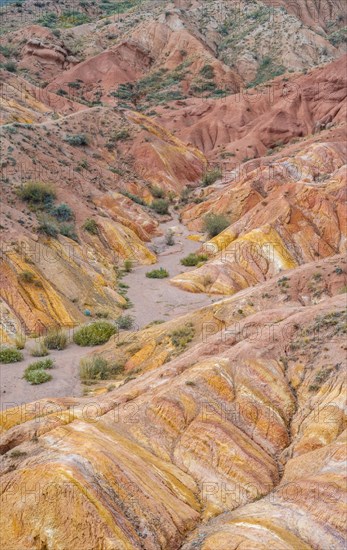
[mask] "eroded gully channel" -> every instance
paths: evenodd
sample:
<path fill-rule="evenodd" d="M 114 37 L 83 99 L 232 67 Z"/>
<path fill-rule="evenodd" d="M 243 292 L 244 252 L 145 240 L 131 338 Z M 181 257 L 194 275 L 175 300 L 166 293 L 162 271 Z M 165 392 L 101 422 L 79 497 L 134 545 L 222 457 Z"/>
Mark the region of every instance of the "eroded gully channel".
<path fill-rule="evenodd" d="M 210 304 L 219 298 L 212 298 L 204 294 L 195 294 L 184 291 L 170 284 L 169 279 L 183 271 L 192 270 L 181 265 L 180 260 L 184 257 L 200 248 L 201 243 L 189 239 L 190 232 L 179 222 L 178 215 L 174 212 L 171 220 L 160 225 L 163 236 L 154 238 L 149 248 L 157 247 L 157 263 L 150 266 L 144 266 L 134 267 L 132 272 L 126 275 L 123 280 L 129 287 L 127 294 L 133 304 L 133 308 L 125 312 L 130 314 L 134 319 L 133 331 L 139 330 L 153 321 L 165 321 Z M 28 341 L 23 352 L 24 360 L 17 363 L 0 365 L 0 401 L 1 409 L 5 409 L 18 406 L 44 398 L 81 396 L 83 390 L 79 377 L 79 363 L 80 359 L 98 348 L 84 348 L 71 343 L 62 351 L 51 351 L 49 357 L 55 361 L 55 367 L 52 371 L 52 380 L 41 385 L 32 386 L 22 377 L 26 367 L 37 359 L 30 355 L 30 349 L 36 342 Z M 146 277 L 146 272 L 161 267 L 165 268 L 171 276 L 166 279 L 150 279 Z M 165 234 L 170 228 L 174 231 L 175 244 L 171 247 L 165 244 Z"/>
<path fill-rule="evenodd" d="M 127 295 L 134 306 L 128 312 L 135 319 L 134 329 L 140 329 L 154 321 L 165 321 L 185 314 L 193 310 L 210 304 L 218 299 L 204 294 L 196 294 L 188 292 L 170 284 L 170 278 L 193 268 L 181 266 L 180 260 L 189 254 L 195 252 L 201 247 L 201 243 L 195 241 L 188 238 L 192 233 L 179 221 L 177 213 L 173 211 L 171 221 L 159 224 L 163 235 L 153 239 L 149 248 L 157 251 L 157 263 L 150 266 L 138 266 L 133 268 L 132 272 L 126 275 L 123 280 L 129 287 Z M 147 272 L 161 267 L 169 271 L 169 277 L 164 279 L 151 279 L 146 277 Z M 174 233 L 174 245 L 168 246 L 165 241 L 165 235 L 171 229 Z"/>

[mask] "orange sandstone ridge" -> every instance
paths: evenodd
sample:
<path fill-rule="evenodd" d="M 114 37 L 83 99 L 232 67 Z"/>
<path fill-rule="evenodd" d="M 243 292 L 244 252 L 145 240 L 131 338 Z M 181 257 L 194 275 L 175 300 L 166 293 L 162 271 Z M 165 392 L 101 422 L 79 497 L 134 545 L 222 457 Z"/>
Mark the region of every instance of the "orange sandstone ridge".
<path fill-rule="evenodd" d="M 264 290 L 277 289 L 275 281 L 256 287 L 242 299 L 253 303 L 240 321 L 235 310 L 238 302 L 221 302 L 213 307 L 213 316 L 207 311 L 196 311 L 191 318 L 197 323 L 209 318 L 209 329 L 178 357 L 113 391 L 97 398 L 47 400 L 6 411 L 2 416 L 3 435 L 2 452 L 3 501 L 8 509 L 2 528 L 9 548 L 74 544 L 77 538 L 77 548 L 159 548 L 180 548 L 189 532 L 184 548 L 236 548 L 238 544 L 260 548 L 267 544 L 284 548 L 319 548 L 321 539 L 338 548 L 343 547 L 343 499 L 344 415 L 343 410 L 345 377 L 342 365 L 345 354 L 345 296 L 339 293 L 335 266 L 344 267 L 343 259 L 336 257 L 322 263 L 321 272 L 324 283 L 334 282 L 319 300 L 302 305 L 305 293 L 302 283 L 319 269 L 317 263 L 291 271 L 290 295 L 298 297 L 294 303 L 280 302 L 273 296 L 257 311 Z M 160 325 L 151 333 L 169 334 L 170 326 Z M 25 486 L 24 498 L 18 497 Z M 177 319 L 176 325 L 187 321 Z"/>

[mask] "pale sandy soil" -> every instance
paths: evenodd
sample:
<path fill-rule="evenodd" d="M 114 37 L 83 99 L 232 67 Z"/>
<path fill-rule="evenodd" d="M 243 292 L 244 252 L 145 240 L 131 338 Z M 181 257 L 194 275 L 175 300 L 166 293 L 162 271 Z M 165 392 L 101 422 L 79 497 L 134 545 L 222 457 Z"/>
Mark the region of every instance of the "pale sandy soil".
<path fill-rule="evenodd" d="M 51 397 L 82 396 L 82 386 L 79 377 L 79 360 L 97 347 L 91 348 L 80 347 L 72 343 L 64 350 L 60 351 L 52 350 L 48 357 L 55 360 L 55 367 L 48 372 L 52 375 L 52 380 L 40 385 L 30 385 L 26 380 L 22 378 L 25 368 L 30 364 L 43 358 L 32 357 L 29 352 L 30 348 L 33 347 L 34 341 L 28 341 L 24 351 L 23 349 L 24 360 L 18 363 L 6 364 L 0 364 L 0 404 L 1 410 L 37 400 L 43 398 Z"/>
<path fill-rule="evenodd" d="M 158 260 L 156 265 L 135 267 L 133 271 L 125 276 L 123 280 L 129 287 L 127 294 L 133 304 L 133 308 L 125 312 L 135 319 L 133 330 L 139 330 L 151 322 L 159 320 L 165 321 L 211 303 L 217 300 L 206 295 L 189 293 L 171 285 L 168 279 L 150 279 L 145 276 L 146 272 L 161 267 L 167 269 L 171 277 L 190 269 L 179 264 L 182 258 L 200 248 L 201 244 L 187 238 L 190 234 L 186 227 L 179 223 L 177 214 L 173 212 L 173 219 L 160 225 L 164 236 L 155 238 L 150 246 L 157 248 Z M 51 370 L 52 380 L 43 384 L 32 386 L 22 378 L 25 368 L 31 363 L 41 358 L 31 357 L 29 350 L 33 345 L 35 341 L 28 341 L 23 352 L 24 358 L 23 362 L 0 365 L 0 407 L 3 409 L 40 399 L 50 397 L 82 396 L 82 387 L 79 377 L 79 360 L 90 352 L 99 349 L 96 347 L 92 348 L 80 347 L 72 343 L 63 351 L 51 351 L 49 357 L 55 360 L 55 368 Z M 165 239 L 165 234 L 170 227 L 175 231 L 175 246 L 166 246 Z"/>
<path fill-rule="evenodd" d="M 180 264 L 181 259 L 191 253 L 196 251 L 201 247 L 201 243 L 186 238 L 191 234 L 184 225 L 180 224 L 177 214 L 173 213 L 173 219 L 160 225 L 164 236 L 153 239 L 152 245 L 158 249 L 158 262 L 152 266 L 143 266 L 135 267 L 132 272 L 126 275 L 123 280 L 130 287 L 126 293 L 134 306 L 128 312 L 135 320 L 135 330 L 142 328 L 151 322 L 159 320 L 165 321 L 212 303 L 218 299 L 205 295 L 186 292 L 170 284 L 169 279 L 180 273 L 194 268 L 185 267 Z M 171 276 L 166 279 L 151 279 L 146 277 L 146 272 L 164 267 Z M 170 227 L 174 230 L 175 245 L 169 247 L 165 244 L 165 234 Z"/>

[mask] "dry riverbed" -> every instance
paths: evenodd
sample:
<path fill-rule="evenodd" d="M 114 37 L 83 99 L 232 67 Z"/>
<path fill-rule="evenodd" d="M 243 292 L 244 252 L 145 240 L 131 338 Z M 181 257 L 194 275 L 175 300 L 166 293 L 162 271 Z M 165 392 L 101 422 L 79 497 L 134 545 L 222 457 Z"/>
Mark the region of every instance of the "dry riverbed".
<path fill-rule="evenodd" d="M 189 254 L 196 252 L 202 244 L 188 238 L 191 234 L 184 225 L 179 222 L 176 212 L 171 220 L 160 225 L 164 236 L 153 239 L 152 246 L 156 250 L 158 261 L 152 266 L 143 266 L 135 267 L 132 272 L 126 275 L 123 280 L 129 287 L 127 294 L 134 307 L 128 312 L 135 319 L 135 328 L 140 329 L 154 321 L 165 321 L 187 313 L 192 310 L 211 304 L 217 297 L 212 298 L 205 294 L 195 294 L 184 291 L 170 284 L 169 280 L 176 275 L 193 268 L 181 266 L 180 260 Z M 146 277 L 146 272 L 161 268 L 166 269 L 169 273 L 169 278 L 163 279 L 151 279 Z M 173 231 L 175 243 L 172 247 L 165 244 L 165 235 L 170 229 Z"/>
<path fill-rule="evenodd" d="M 153 321 L 166 321 L 195 309 L 211 304 L 216 298 L 212 298 L 204 294 L 194 294 L 186 292 L 170 284 L 169 279 L 174 276 L 190 269 L 181 265 L 180 260 L 189 254 L 198 250 L 202 244 L 188 238 L 190 234 L 186 227 L 179 223 L 177 214 L 173 213 L 171 220 L 160 225 L 164 236 L 155 238 L 150 245 L 156 252 L 158 260 L 156 265 L 134 267 L 131 273 L 126 274 L 123 280 L 128 286 L 127 295 L 134 306 L 127 313 L 134 317 L 134 326 L 132 330 L 139 330 Z M 29 364 L 40 359 L 30 356 L 29 349 L 34 346 L 34 341 L 28 341 L 23 352 L 24 360 L 17 363 L 0 365 L 0 402 L 1 410 L 40 399 L 52 397 L 81 396 L 84 390 L 79 377 L 79 365 L 80 359 L 98 348 L 80 347 L 71 342 L 66 349 L 61 351 L 51 351 L 48 357 L 54 359 L 55 367 L 50 372 L 52 380 L 40 385 L 30 385 L 23 377 L 24 371 Z M 162 267 L 169 272 L 170 277 L 166 279 L 151 279 L 146 277 L 146 272 Z M 168 246 L 165 241 L 165 235 L 170 228 L 173 232 L 175 242 L 174 246 Z"/>

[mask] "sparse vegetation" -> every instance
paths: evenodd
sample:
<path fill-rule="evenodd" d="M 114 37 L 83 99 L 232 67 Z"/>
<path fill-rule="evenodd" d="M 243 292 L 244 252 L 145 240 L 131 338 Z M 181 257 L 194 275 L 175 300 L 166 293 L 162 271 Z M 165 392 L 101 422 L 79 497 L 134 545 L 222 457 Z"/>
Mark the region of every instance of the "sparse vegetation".
<path fill-rule="evenodd" d="M 48 381 L 52 379 L 51 375 L 44 371 L 49 370 L 54 367 L 54 361 L 51 359 L 45 359 L 32 363 L 25 369 L 23 377 L 26 380 L 31 384 L 36 385 L 41 384 Z"/>
<path fill-rule="evenodd" d="M 182 265 L 191 267 L 192 266 L 196 266 L 201 263 L 205 262 L 208 260 L 208 256 L 205 254 L 199 254 L 191 253 L 180 261 Z"/>
<path fill-rule="evenodd" d="M 119 141 L 124 141 L 130 138 L 130 132 L 126 129 L 122 129 L 114 134 L 114 139 L 116 142 Z"/>
<path fill-rule="evenodd" d="M 15 342 L 15 346 L 17 350 L 22 350 L 25 348 L 26 340 L 26 335 L 22 333 L 18 334 L 17 334 L 14 341 Z"/>
<path fill-rule="evenodd" d="M 133 194 L 125 191 L 121 191 L 122 194 L 127 197 L 134 202 L 143 206 L 147 206 L 146 205 L 145 201 L 136 195 Z"/>
<path fill-rule="evenodd" d="M 188 344 L 190 342 L 193 340 L 195 333 L 194 327 L 192 323 L 187 323 L 186 325 L 178 329 L 177 329 L 170 333 L 171 343 L 179 350 L 184 350 Z"/>
<path fill-rule="evenodd" d="M 30 349 L 30 354 L 34 357 L 43 357 L 49 355 L 49 352 L 46 346 L 43 341 L 40 341 L 36 343 L 33 348 Z"/>
<path fill-rule="evenodd" d="M 91 234 L 96 235 L 99 233 L 99 230 L 97 222 L 93 219 L 89 218 L 86 220 L 83 225 L 83 229 Z"/>
<path fill-rule="evenodd" d="M 28 372 L 39 369 L 52 369 L 54 366 L 54 362 L 52 359 L 48 358 L 46 359 L 40 360 L 32 363 L 26 368 L 25 372 Z"/>
<path fill-rule="evenodd" d="M 262 60 L 258 68 L 257 74 L 254 80 L 248 84 L 248 87 L 255 87 L 262 83 L 274 78 L 277 76 L 281 75 L 285 72 L 286 68 L 282 65 L 277 65 L 274 61 L 270 56 L 265 56 Z"/>
<path fill-rule="evenodd" d="M 166 233 L 165 237 L 165 241 L 168 246 L 172 246 L 175 245 L 174 233 L 172 229 L 169 229 Z"/>
<path fill-rule="evenodd" d="M 82 346 L 94 346 L 103 344 L 107 342 L 113 334 L 114 335 L 117 331 L 117 327 L 109 322 L 103 321 L 97 321 L 95 322 L 81 327 L 74 333 L 73 340 L 77 345 Z"/>
<path fill-rule="evenodd" d="M 74 219 L 74 215 L 73 211 L 67 204 L 63 203 L 60 204 L 55 206 L 51 209 L 51 211 L 52 215 L 60 222 L 65 222 L 70 221 Z"/>
<path fill-rule="evenodd" d="M 335 31 L 328 36 L 328 40 L 336 47 L 338 47 L 342 44 L 346 44 L 347 42 L 347 26 L 344 27 Z"/>
<path fill-rule="evenodd" d="M 88 144 L 88 139 L 86 135 L 84 134 L 74 134 L 69 135 L 66 135 L 64 139 L 69 145 L 76 146 L 87 146 Z"/>
<path fill-rule="evenodd" d="M 57 237 L 59 233 L 59 229 L 58 225 L 51 221 L 48 217 L 43 217 L 45 218 L 41 218 L 37 231 L 40 233 L 50 237 L 55 238 Z"/>
<path fill-rule="evenodd" d="M 151 205 L 151 208 L 157 213 L 161 215 L 165 215 L 169 213 L 169 203 L 166 199 L 162 199 L 161 198 L 154 200 Z"/>
<path fill-rule="evenodd" d="M 205 187 L 211 185 L 216 182 L 216 181 L 222 177 L 222 170 L 218 167 L 216 167 L 209 170 L 203 175 L 202 181 L 202 185 Z"/>
<path fill-rule="evenodd" d="M 133 263 L 131 259 L 126 259 L 124 262 L 124 270 L 126 273 L 130 273 L 132 271 L 133 267 Z"/>
<path fill-rule="evenodd" d="M 13 73 L 17 72 L 17 66 L 15 62 L 13 61 L 7 61 L 0 65 L 9 72 Z"/>
<path fill-rule="evenodd" d="M 216 236 L 226 229 L 230 225 L 230 221 L 226 216 L 222 214 L 218 214 L 210 213 L 205 216 L 203 222 L 203 226 L 204 230 L 208 235 L 210 239 Z"/>
<path fill-rule="evenodd" d="M 35 279 L 35 274 L 28 270 L 23 270 L 18 276 L 19 281 L 23 282 L 24 283 L 30 284 L 34 283 Z"/>
<path fill-rule="evenodd" d="M 121 329 L 128 330 L 132 328 L 134 324 L 134 318 L 129 315 L 122 315 L 117 318 L 116 322 L 120 330 Z"/>
<path fill-rule="evenodd" d="M 18 189 L 18 196 L 23 200 L 31 204 L 36 205 L 43 205 L 50 206 L 55 198 L 55 192 L 53 188 L 49 185 L 41 182 L 28 182 Z"/>
<path fill-rule="evenodd" d="M 161 188 L 157 186 L 153 185 L 150 189 L 153 196 L 153 197 L 158 199 L 160 198 L 164 198 L 165 196 L 165 191 Z"/>
<path fill-rule="evenodd" d="M 319 390 L 324 383 L 328 380 L 331 374 L 334 370 L 334 368 L 323 368 L 319 370 L 314 379 L 313 384 L 309 385 L 308 390 L 308 391 L 313 392 L 319 391 Z"/>
<path fill-rule="evenodd" d="M 25 370 L 23 378 L 27 381 L 32 385 L 39 385 L 46 382 L 50 381 L 53 377 L 42 368 L 38 368 L 34 370 L 29 370 L 27 369 Z"/>
<path fill-rule="evenodd" d="M 288 289 L 289 287 L 289 283 L 290 279 L 288 277 L 284 276 L 278 280 L 277 283 L 279 287 L 283 290 Z"/>
<path fill-rule="evenodd" d="M 77 242 L 78 241 L 78 237 L 75 230 L 75 226 L 72 224 L 67 224 L 65 223 L 60 225 L 59 230 L 60 234 L 73 240 Z"/>
<path fill-rule="evenodd" d="M 146 277 L 149 278 L 161 279 L 169 277 L 169 272 L 165 269 L 161 267 L 161 268 L 154 270 L 151 271 L 146 273 Z"/>
<path fill-rule="evenodd" d="M 18 362 L 23 360 L 23 354 L 18 349 L 10 347 L 2 347 L 4 348 L 0 348 L 0 363 L 4 363 L 5 364 Z"/>
<path fill-rule="evenodd" d="M 85 358 L 80 361 L 80 378 L 85 384 L 92 383 L 99 380 L 106 380 L 119 375 L 124 372 L 124 364 L 120 362 L 112 364 L 107 360 L 100 356 L 95 355 L 95 356 L 89 358 Z"/>
<path fill-rule="evenodd" d="M 14 459 L 23 457 L 27 455 L 27 453 L 18 449 L 14 449 L 16 450 L 11 451 L 10 456 L 11 458 L 15 458 Z"/>
<path fill-rule="evenodd" d="M 44 345 L 50 350 L 62 350 L 66 348 L 68 343 L 68 338 L 66 333 L 60 329 L 51 329 L 44 338 Z"/>

